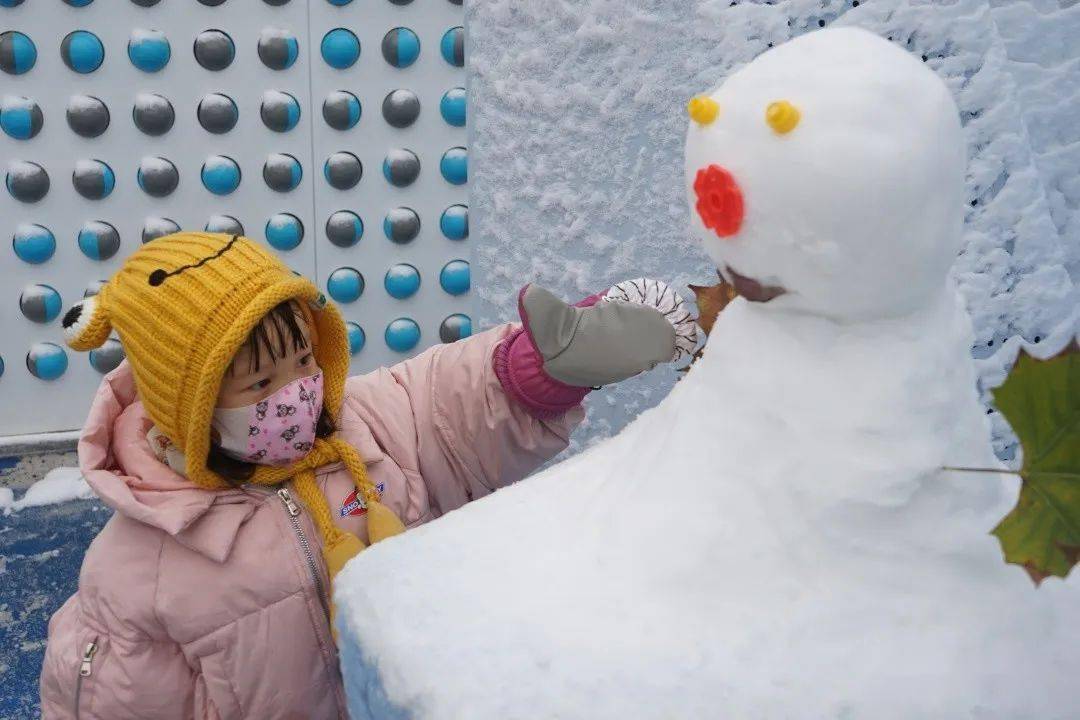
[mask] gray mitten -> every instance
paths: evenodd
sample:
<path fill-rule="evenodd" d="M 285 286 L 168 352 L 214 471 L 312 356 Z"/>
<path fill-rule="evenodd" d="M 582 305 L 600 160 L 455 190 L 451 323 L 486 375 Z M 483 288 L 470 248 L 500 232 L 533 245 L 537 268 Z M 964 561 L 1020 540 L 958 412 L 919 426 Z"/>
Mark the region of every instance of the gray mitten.
<path fill-rule="evenodd" d="M 566 303 L 545 289 L 532 285 L 525 287 L 519 297 L 519 310 L 526 332 L 542 359 L 543 370 L 552 378 L 568 385 L 580 387 L 597 387 L 620 381 L 650 369 L 661 363 L 676 361 L 693 352 L 696 342 L 696 324 L 678 294 L 666 284 L 654 280 L 638 279 L 617 284 L 601 297 L 590 298 L 576 306 Z"/>

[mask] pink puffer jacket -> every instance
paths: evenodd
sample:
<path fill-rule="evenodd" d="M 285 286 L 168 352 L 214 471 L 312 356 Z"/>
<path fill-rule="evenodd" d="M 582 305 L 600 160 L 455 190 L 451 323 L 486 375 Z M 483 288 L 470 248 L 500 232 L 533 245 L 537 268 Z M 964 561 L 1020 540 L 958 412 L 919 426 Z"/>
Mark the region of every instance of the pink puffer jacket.
<path fill-rule="evenodd" d="M 250 488 L 213 492 L 200 490 L 157 460 L 145 438 L 151 423 L 138 400 L 126 363 L 105 378 L 95 398 L 79 446 L 80 466 L 95 492 L 117 512 L 87 550 L 77 592 L 52 618 L 41 680 L 43 719 L 119 720 L 200 719 L 317 720 L 348 717 L 327 614 L 327 579 L 316 530 L 305 509 L 293 518 L 276 488 Z M 360 449 L 372 480 L 383 488 L 383 500 L 410 526 L 421 524 L 518 479 L 566 447 L 570 429 L 584 417 L 579 407 L 555 419 L 538 420 L 504 392 L 491 363 L 497 344 L 515 329 L 505 325 L 453 344 L 437 346 L 406 362 L 349 379 L 339 422 L 340 435 Z M 341 527 L 366 538 L 363 511 L 351 502 L 353 483 L 338 464 L 320 470 L 319 480 Z"/>

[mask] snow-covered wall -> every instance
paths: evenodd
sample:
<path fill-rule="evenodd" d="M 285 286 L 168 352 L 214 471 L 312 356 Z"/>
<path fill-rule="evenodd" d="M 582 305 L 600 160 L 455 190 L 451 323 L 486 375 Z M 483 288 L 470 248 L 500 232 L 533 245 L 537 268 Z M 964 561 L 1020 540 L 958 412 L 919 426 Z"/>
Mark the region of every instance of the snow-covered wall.
<path fill-rule="evenodd" d="M 984 378 L 992 382 L 1008 359 L 998 348 L 1016 335 L 1033 344 L 1062 329 L 1078 299 L 1073 281 L 1080 280 L 1080 126 L 1074 120 L 1080 108 L 1080 7 L 1075 0 L 692 0 L 602 0 L 551 2 L 547 0 L 472 0 L 467 6 L 473 136 L 472 223 L 479 322 L 484 325 L 514 317 L 514 296 L 520 285 L 531 280 L 575 298 L 630 277 L 652 275 L 680 285 L 710 283 L 713 272 L 703 251 L 687 238 L 682 159 L 686 99 L 708 89 L 773 44 L 835 22 L 872 29 L 920 56 L 949 83 L 961 109 L 970 149 L 966 246 L 954 271 L 974 320 L 977 342 L 973 350 Z M 667 393 L 677 374 L 662 370 L 599 393 L 592 399 L 589 418 L 571 451 L 616 431 Z M 1012 453 L 1004 425 L 997 422 L 998 451 Z"/>
<path fill-rule="evenodd" d="M 1046 193 L 1052 218 L 1061 235 L 1067 267 L 1075 284 L 1080 279 L 1080 123 L 1076 120 L 1080 107 L 1080 2 L 1076 0 L 991 0 L 992 16 L 1007 53 L 1007 66 L 1016 86 L 1018 104 L 1040 177 Z"/>

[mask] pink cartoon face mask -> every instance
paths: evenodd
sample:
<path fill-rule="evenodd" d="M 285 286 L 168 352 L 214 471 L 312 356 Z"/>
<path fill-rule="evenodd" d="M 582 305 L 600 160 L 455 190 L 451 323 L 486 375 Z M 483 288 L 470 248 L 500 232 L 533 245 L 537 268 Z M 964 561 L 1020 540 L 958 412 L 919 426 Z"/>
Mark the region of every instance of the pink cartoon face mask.
<path fill-rule="evenodd" d="M 212 425 L 220 437 L 219 446 L 227 455 L 245 462 L 277 466 L 287 466 L 306 456 L 313 446 L 318 422 L 323 403 L 323 387 L 322 372 L 292 381 L 258 403 L 236 408 L 219 408 L 214 411 Z"/>

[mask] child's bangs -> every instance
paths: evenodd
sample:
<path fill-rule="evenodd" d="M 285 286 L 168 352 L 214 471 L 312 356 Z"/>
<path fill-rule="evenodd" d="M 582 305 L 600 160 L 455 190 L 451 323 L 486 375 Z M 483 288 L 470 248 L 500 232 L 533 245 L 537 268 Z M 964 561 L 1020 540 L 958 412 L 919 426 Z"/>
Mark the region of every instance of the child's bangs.
<path fill-rule="evenodd" d="M 307 325 L 307 319 L 296 300 L 286 300 L 273 308 L 250 332 L 243 346 L 248 352 L 248 373 L 260 372 L 261 366 L 262 349 L 276 365 L 277 360 L 286 356 L 290 350 L 294 352 L 309 346 L 304 331 Z M 229 366 L 229 373 L 233 373 L 233 366 Z"/>

